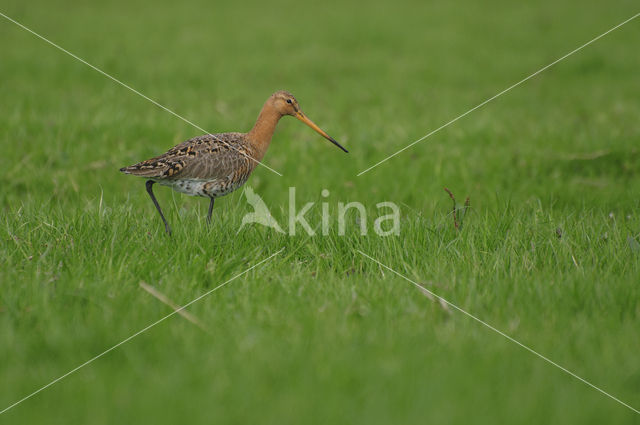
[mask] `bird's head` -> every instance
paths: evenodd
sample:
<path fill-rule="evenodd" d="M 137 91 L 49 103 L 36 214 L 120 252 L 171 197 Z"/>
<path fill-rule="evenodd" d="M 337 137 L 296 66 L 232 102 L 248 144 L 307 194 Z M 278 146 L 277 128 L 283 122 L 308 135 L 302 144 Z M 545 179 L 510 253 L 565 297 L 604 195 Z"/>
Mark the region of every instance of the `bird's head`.
<path fill-rule="evenodd" d="M 294 96 L 290 93 L 286 91 L 281 90 L 276 92 L 270 97 L 270 101 L 275 110 L 282 116 L 288 115 L 292 116 L 296 116 L 300 109 L 298 102 Z"/>
<path fill-rule="evenodd" d="M 344 148 L 338 142 L 321 129 L 306 116 L 301 110 L 297 100 L 291 93 L 282 90 L 276 92 L 270 97 L 269 102 L 274 109 L 282 116 L 289 115 L 295 117 L 310 127 L 337 146 L 345 152 L 349 152 Z"/>

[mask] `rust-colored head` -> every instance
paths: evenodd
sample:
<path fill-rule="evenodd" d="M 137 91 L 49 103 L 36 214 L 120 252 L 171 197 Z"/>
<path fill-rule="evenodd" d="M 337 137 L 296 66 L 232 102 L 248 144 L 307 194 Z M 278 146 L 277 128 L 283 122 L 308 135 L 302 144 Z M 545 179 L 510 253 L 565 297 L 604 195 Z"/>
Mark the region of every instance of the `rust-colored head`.
<path fill-rule="evenodd" d="M 270 97 L 269 101 L 274 109 L 282 116 L 287 115 L 293 116 L 310 127 L 344 151 L 348 153 L 347 150 L 314 123 L 302 112 L 296 99 L 291 93 L 282 90 L 276 92 Z"/>

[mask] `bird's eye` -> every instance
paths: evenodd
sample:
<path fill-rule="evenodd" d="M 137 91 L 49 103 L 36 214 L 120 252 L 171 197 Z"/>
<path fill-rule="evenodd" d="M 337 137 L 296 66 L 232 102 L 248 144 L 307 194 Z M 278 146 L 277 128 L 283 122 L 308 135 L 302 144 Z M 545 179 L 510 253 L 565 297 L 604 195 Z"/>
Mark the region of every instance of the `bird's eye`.
<path fill-rule="evenodd" d="M 287 99 L 286 101 L 288 104 L 292 104 L 292 103 L 291 99 Z"/>

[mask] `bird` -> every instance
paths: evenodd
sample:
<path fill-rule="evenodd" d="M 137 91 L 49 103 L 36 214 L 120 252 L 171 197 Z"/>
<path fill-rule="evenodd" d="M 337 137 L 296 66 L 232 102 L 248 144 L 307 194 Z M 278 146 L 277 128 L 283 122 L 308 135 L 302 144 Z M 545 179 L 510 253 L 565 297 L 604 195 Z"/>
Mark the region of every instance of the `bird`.
<path fill-rule="evenodd" d="M 296 98 L 289 91 L 280 90 L 272 94 L 265 102 L 252 129 L 246 133 L 234 132 L 201 135 L 182 142 L 161 155 L 120 169 L 123 173 L 145 178 L 147 191 L 164 224 L 166 233 L 171 235 L 172 231 L 153 192 L 153 184 L 158 183 L 188 195 L 210 198 L 207 220 L 210 224 L 215 199 L 228 194 L 242 186 L 263 158 L 270 144 L 276 125 L 283 116 L 293 116 L 310 127 L 346 153 L 346 149 L 308 118 L 302 111 Z"/>

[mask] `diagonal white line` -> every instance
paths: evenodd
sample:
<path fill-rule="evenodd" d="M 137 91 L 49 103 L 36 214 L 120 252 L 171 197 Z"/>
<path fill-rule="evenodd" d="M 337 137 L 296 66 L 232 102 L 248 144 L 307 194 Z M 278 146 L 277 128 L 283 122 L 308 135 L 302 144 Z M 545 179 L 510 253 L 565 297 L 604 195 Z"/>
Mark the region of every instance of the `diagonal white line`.
<path fill-rule="evenodd" d="M 636 18 L 640 16 L 640 12 L 635 15 L 596 37 L 568 53 L 523 79 L 500 92 L 446 123 L 418 139 L 394 153 L 361 172 L 357 175 L 358 177 L 383 163 L 429 137 L 459 120 L 474 111 L 478 109 L 509 91 L 539 74 L 549 68 L 591 44 L 613 31 L 617 29 Z"/>
<path fill-rule="evenodd" d="M 205 130 L 191 121 L 138 91 L 130 86 L 104 71 L 91 64 L 74 54 L 48 39 L 1 12 L 0 15 L 1 16 L 49 44 L 91 68 L 106 77 L 124 87 L 155 105 L 185 122 L 202 132 L 211 135 L 218 141 L 224 144 L 243 155 L 247 158 L 268 169 L 277 175 L 282 176 L 282 174 L 234 147 L 228 143 L 215 137 L 215 135 Z"/>
<path fill-rule="evenodd" d="M 533 354 L 563 371 L 617 402 L 640 415 L 640 411 L 631 406 L 579 376 L 529 347 L 520 342 L 501 331 L 470 313 L 438 295 L 421 285 L 370 256 L 358 249 L 357 250 L 360 254 L 414 285 L 415 286 L 425 291 L 446 304 L 476 321 Z"/>
<path fill-rule="evenodd" d="M 23 402 L 72 374 L 108 353 L 119 347 L 134 338 L 174 315 L 177 314 L 189 306 L 219 289 L 241 276 L 245 274 L 269 260 L 284 250 L 284 247 L 280 250 L 240 273 L 234 276 L 228 280 L 199 296 L 193 300 L 156 321 L 109 348 L 47 384 L 37 390 L 17 401 L 0 411 L 0 415 L 4 413 Z"/>

